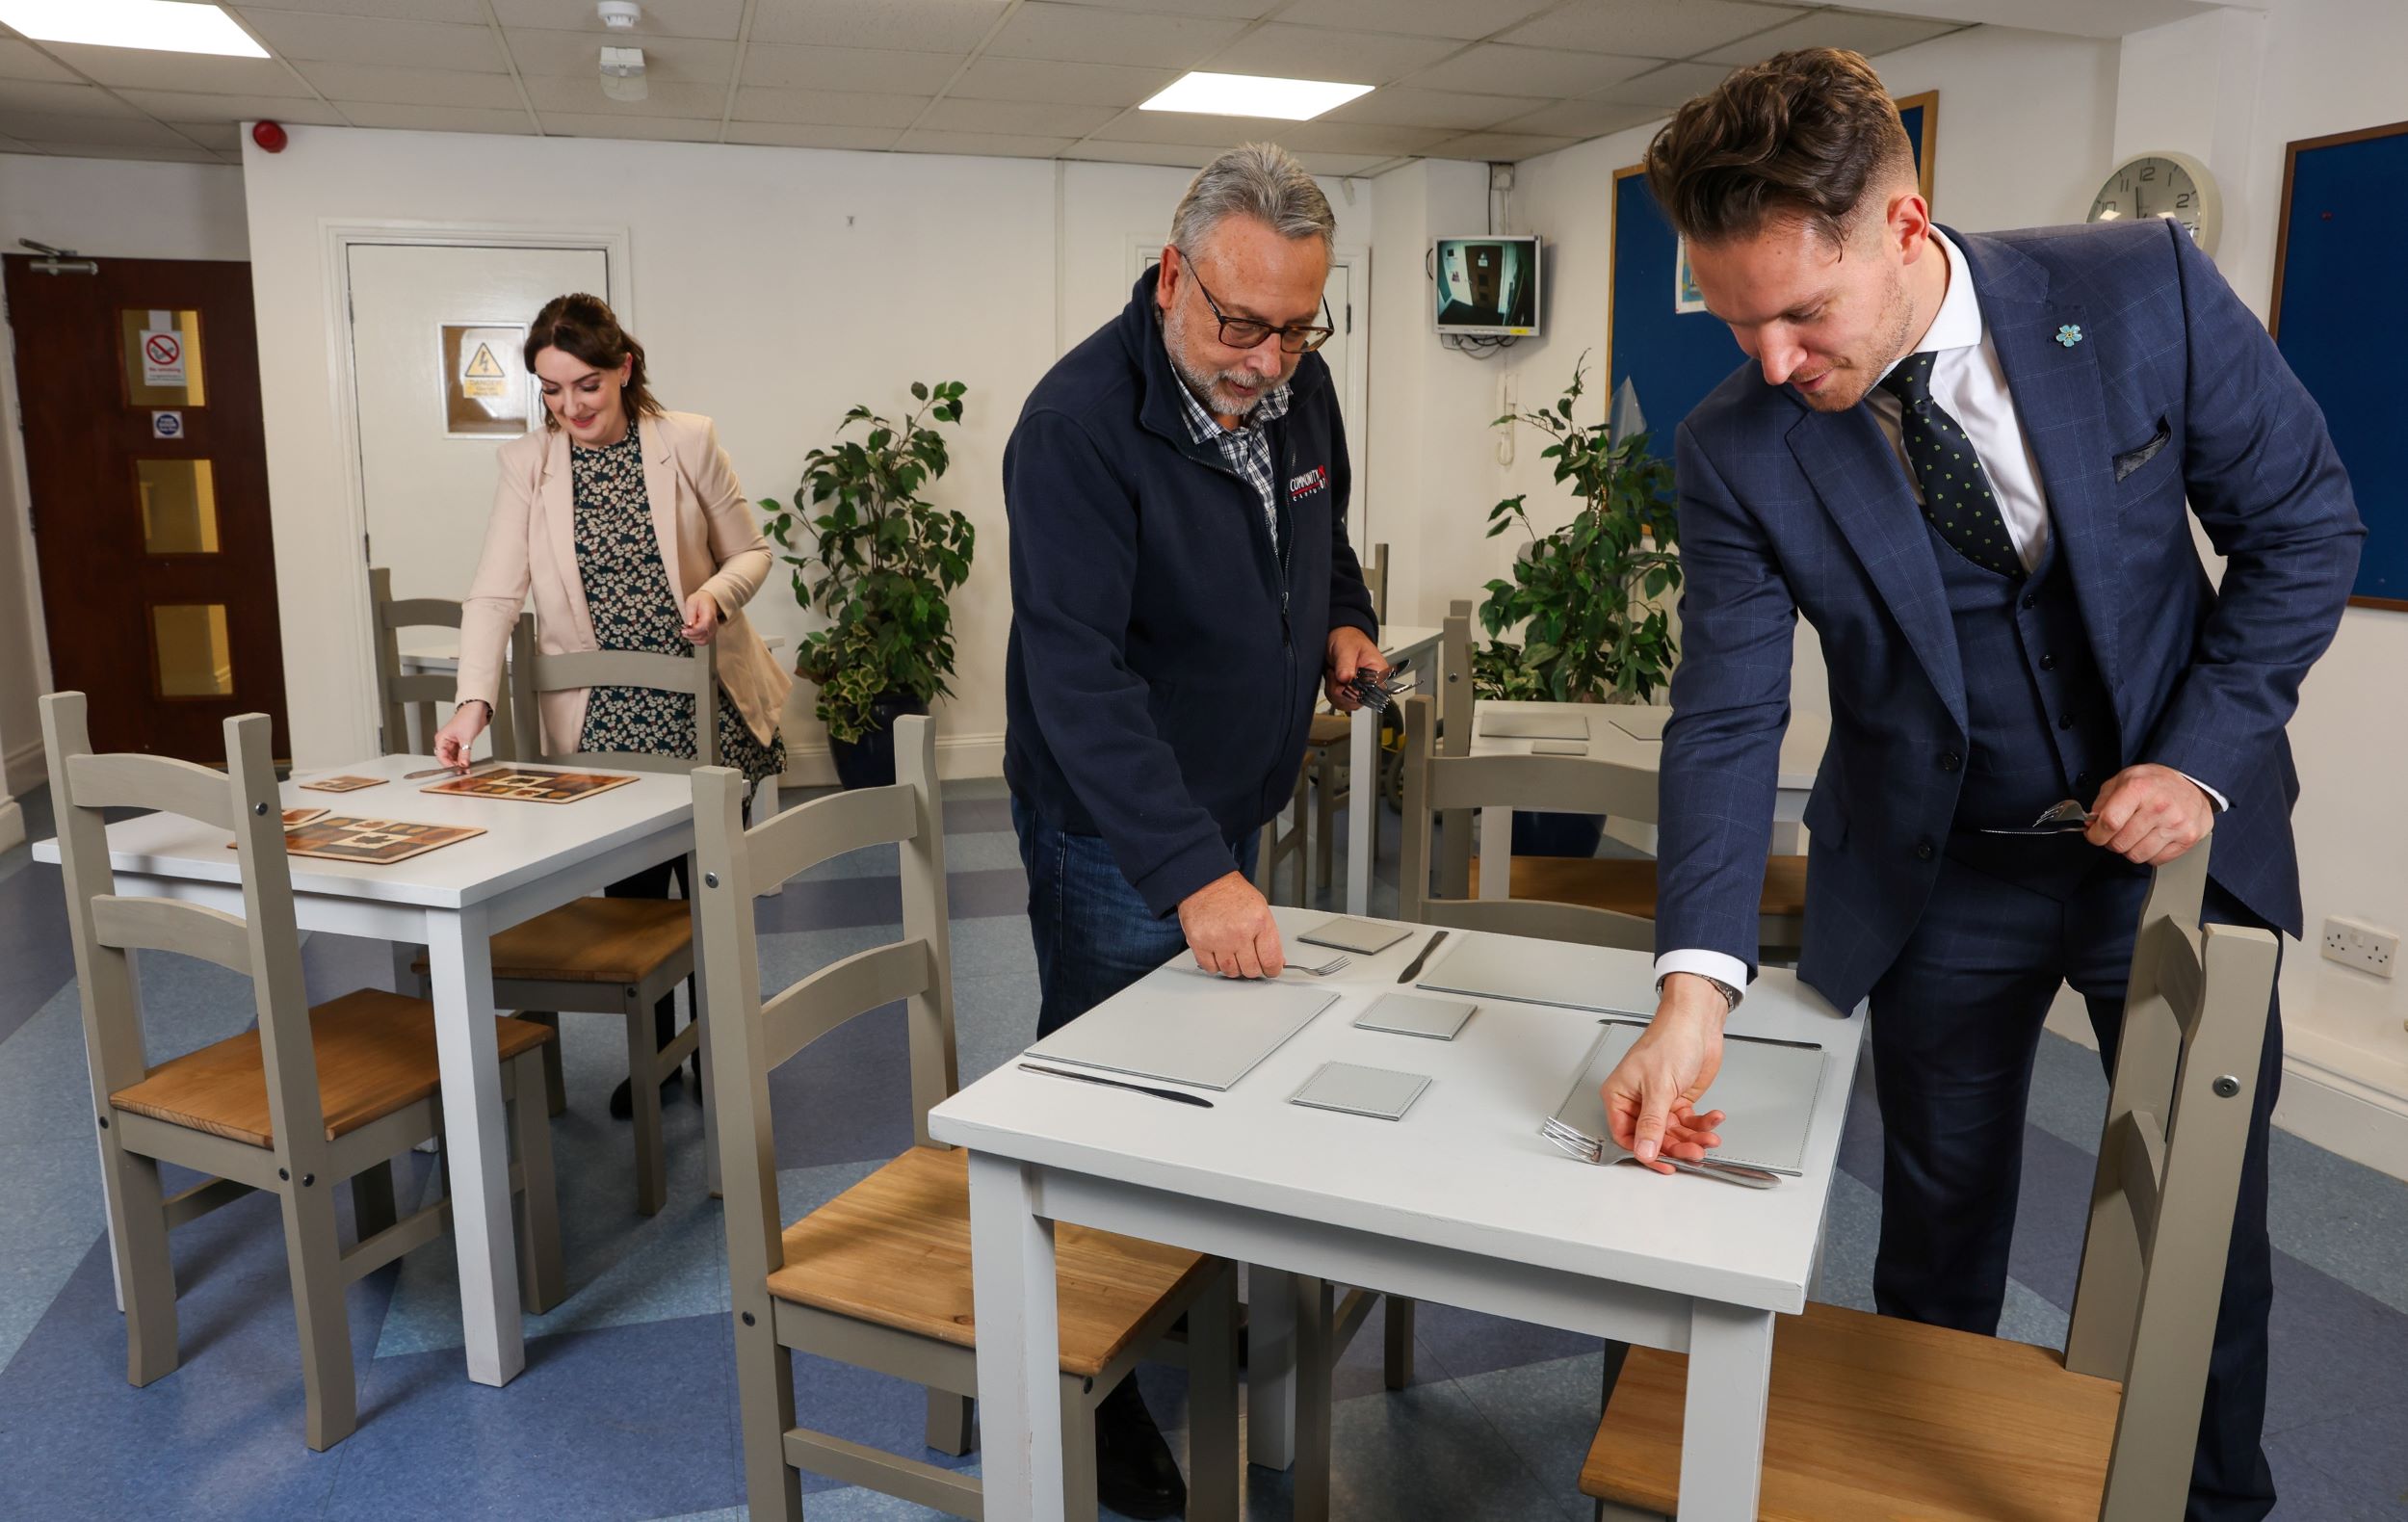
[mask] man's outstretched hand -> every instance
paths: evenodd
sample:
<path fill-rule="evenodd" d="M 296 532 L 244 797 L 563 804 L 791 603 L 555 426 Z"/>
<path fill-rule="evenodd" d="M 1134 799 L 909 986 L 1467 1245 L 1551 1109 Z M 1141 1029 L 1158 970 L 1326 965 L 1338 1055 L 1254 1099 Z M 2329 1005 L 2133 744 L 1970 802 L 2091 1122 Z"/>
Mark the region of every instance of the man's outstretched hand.
<path fill-rule="evenodd" d="M 1673 1172 L 1659 1154 L 1695 1162 L 1721 1142 L 1715 1129 L 1725 1117 L 1720 1111 L 1698 1113 L 1694 1107 L 1718 1072 L 1722 1047 L 1722 1025 L 1728 1011 L 1723 995 L 1703 978 L 1676 972 L 1665 978 L 1656 1017 L 1610 1074 L 1602 1088 L 1611 1141 L 1656 1172 Z"/>
<path fill-rule="evenodd" d="M 1234 870 L 1192 893 L 1179 905 L 1177 914 L 1190 948 L 1200 969 L 1234 978 L 1276 978 L 1285 967 L 1281 938 L 1266 899 L 1246 878 Z"/>

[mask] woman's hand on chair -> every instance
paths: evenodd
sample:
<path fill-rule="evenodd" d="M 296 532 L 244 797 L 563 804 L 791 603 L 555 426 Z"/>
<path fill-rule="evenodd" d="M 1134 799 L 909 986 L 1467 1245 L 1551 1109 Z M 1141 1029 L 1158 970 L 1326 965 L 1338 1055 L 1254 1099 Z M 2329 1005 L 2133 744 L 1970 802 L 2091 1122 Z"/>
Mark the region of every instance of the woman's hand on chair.
<path fill-rule="evenodd" d="M 433 741 L 434 757 L 440 764 L 464 773 L 471 764 L 470 751 L 475 740 L 488 726 L 490 708 L 482 700 L 472 699 L 460 704 L 450 719 L 437 732 Z"/>
<path fill-rule="evenodd" d="M 691 643 L 697 645 L 709 643 L 721 620 L 720 609 L 708 591 L 695 591 L 684 600 L 682 612 L 685 621 L 680 633 Z"/>

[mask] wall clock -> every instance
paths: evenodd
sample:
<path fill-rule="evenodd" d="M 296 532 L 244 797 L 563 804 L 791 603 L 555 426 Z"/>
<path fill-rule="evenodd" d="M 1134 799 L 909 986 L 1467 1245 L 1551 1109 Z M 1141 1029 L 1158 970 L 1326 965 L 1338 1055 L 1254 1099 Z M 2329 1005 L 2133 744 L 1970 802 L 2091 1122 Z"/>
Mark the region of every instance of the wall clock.
<path fill-rule="evenodd" d="M 2221 197 L 2211 172 L 2200 161 L 2179 152 L 2154 151 L 2130 156 L 2111 169 L 2096 195 L 2086 220 L 2093 223 L 2164 217 L 2183 223 L 2201 250 L 2212 256 L 2221 226 Z"/>

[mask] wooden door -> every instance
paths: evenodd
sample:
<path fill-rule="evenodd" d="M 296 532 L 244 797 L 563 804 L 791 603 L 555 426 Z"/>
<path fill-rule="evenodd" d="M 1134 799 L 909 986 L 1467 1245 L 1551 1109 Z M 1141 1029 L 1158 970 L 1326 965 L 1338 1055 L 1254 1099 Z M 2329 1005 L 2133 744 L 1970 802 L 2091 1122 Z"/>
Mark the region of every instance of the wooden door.
<path fill-rule="evenodd" d="M 34 529 L 55 688 L 87 693 L 94 747 L 223 763 L 222 719 L 257 710 L 272 716 L 275 755 L 289 757 L 250 272 L 242 262 L 100 259 L 97 275 L 37 273 L 26 255 L 5 258 Z"/>
<path fill-rule="evenodd" d="M 1487 314 L 1499 311 L 1502 277 L 1503 245 L 1473 244 L 1466 249 L 1472 296 L 1471 304 Z"/>

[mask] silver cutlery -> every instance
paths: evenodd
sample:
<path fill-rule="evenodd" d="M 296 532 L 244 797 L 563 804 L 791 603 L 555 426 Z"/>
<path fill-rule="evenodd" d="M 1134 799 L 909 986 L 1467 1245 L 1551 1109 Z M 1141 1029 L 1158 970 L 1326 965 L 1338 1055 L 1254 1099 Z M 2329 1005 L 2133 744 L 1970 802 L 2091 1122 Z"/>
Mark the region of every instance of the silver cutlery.
<path fill-rule="evenodd" d="M 1429 956 L 1447 936 L 1448 932 L 1441 930 L 1434 932 L 1398 977 L 1397 983 L 1400 984 L 1410 983 L 1422 970 Z"/>
<path fill-rule="evenodd" d="M 1584 1162 L 1600 1165 L 1610 1162 L 1638 1162 L 1636 1156 L 1550 1115 L 1542 1124 L 1542 1135 L 1561 1150 Z M 1689 1161 L 1659 1152 L 1660 1161 L 1676 1170 L 1714 1178 L 1756 1190 L 1776 1188 L 1780 1178 L 1771 1170 L 1714 1160 Z"/>
<path fill-rule="evenodd" d="M 1072 1071 L 1022 1062 L 1017 1064 L 1022 1070 L 1036 1074 L 1115 1088 L 1204 1108 L 1214 1108 L 1213 1101 L 1202 1096 L 1175 1089 L 1148 1086 L 1095 1074 Z"/>
<path fill-rule="evenodd" d="M 473 776 L 493 769 L 503 763 L 485 762 L 463 770 L 443 766 L 403 774 L 402 780 L 413 780 L 441 775 L 461 778 Z"/>
<path fill-rule="evenodd" d="M 2069 799 L 2061 801 L 2043 811 L 2029 827 L 1991 827 L 1980 829 L 1980 833 L 1994 835 L 2024 836 L 2078 833 L 2086 829 L 2091 820 L 2090 811 L 2078 800 Z"/>
<path fill-rule="evenodd" d="M 1291 962 L 1287 964 L 1290 970 L 1301 972 L 1314 977 L 1326 977 L 1341 971 L 1350 964 L 1350 957 L 1338 955 L 1320 966 L 1305 965 L 1299 962 Z"/>

